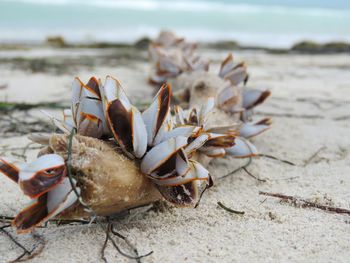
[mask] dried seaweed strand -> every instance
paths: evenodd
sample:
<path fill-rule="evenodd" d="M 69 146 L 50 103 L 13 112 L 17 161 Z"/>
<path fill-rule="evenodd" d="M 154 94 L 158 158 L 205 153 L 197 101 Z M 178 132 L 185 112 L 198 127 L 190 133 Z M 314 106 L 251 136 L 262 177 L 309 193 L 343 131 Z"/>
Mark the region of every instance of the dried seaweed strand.
<path fill-rule="evenodd" d="M 0 215 L 0 221 L 6 223 L 11 223 L 11 222 L 15 217 L 3 215 Z"/>
<path fill-rule="evenodd" d="M 27 255 L 27 253 L 23 253 L 17 258 L 13 261 L 11 261 L 8 263 L 23 262 L 32 259 L 37 256 L 42 252 L 46 245 L 46 241 L 44 240 L 42 236 L 36 234 L 32 234 L 33 238 L 39 241 L 33 246 L 34 247 L 30 250 L 30 254 L 25 258 L 22 258 Z M 41 246 L 38 250 L 39 245 L 41 245 Z"/>
<path fill-rule="evenodd" d="M 11 226 L 11 224 L 7 224 L 1 227 L 0 226 L 0 231 L 2 232 L 10 238 L 13 243 L 14 243 L 23 250 L 23 253 L 16 258 L 16 259 L 9 262 L 10 263 L 21 262 L 26 261 L 33 258 L 38 255 L 42 252 L 46 244 L 45 240 L 40 236 L 36 234 L 32 234 L 33 238 L 39 241 L 33 246 L 34 247 L 30 250 L 26 249 L 24 245 L 23 245 L 19 242 L 8 232 L 4 229 Z M 7 221 L 11 219 L 12 221 L 13 217 L 1 216 L 0 217 L 0 218 L 2 222 Z M 37 251 L 37 247 L 41 244 L 42 246 Z M 23 257 L 28 256 L 25 258 Z"/>
<path fill-rule="evenodd" d="M 230 213 L 241 215 L 243 215 L 246 213 L 243 211 L 238 211 L 228 207 L 223 204 L 219 201 L 218 203 L 217 201 L 218 206 L 222 208 Z"/>
<path fill-rule="evenodd" d="M 257 111 L 256 114 L 258 115 L 262 115 L 272 117 L 283 117 L 290 118 L 307 119 L 325 119 L 325 116 L 319 115 L 313 115 L 299 114 L 285 113 L 281 113 L 263 112 Z"/>
<path fill-rule="evenodd" d="M 343 115 L 345 116 L 341 116 L 333 118 L 334 121 L 340 121 L 349 120 L 350 119 L 350 115 Z"/>
<path fill-rule="evenodd" d="M 311 202 L 299 197 L 286 195 L 278 193 L 274 193 L 264 192 L 260 191 L 259 194 L 261 195 L 274 197 L 279 198 L 283 200 L 289 200 L 295 206 L 305 208 L 309 207 L 316 208 L 322 210 L 339 214 L 346 214 L 350 216 L 350 210 L 342 208 L 324 205 L 318 204 L 314 202 Z"/>
<path fill-rule="evenodd" d="M 250 172 L 247 169 L 247 168 L 252 162 L 252 157 L 249 157 L 249 159 L 247 163 L 240 167 L 218 178 L 218 180 L 220 180 L 232 175 L 242 170 L 243 170 L 249 175 L 255 179 L 261 182 L 265 182 L 268 180 L 264 179 L 261 179 L 255 176 Z M 281 159 L 277 157 L 267 154 L 260 154 L 257 156 L 273 159 L 292 166 L 294 166 L 297 165 L 290 161 Z"/>
<path fill-rule="evenodd" d="M 84 225 L 89 224 L 89 221 L 85 220 L 73 219 L 49 219 L 48 222 L 57 224 L 57 226 L 64 225 L 79 224 Z M 15 217 L 3 215 L 0 215 L 0 221 L 7 224 L 11 222 Z M 44 228 L 43 226 L 42 228 Z"/>
<path fill-rule="evenodd" d="M 248 171 L 246 167 L 242 167 L 243 170 L 250 176 L 256 180 L 260 182 L 266 182 L 267 180 L 266 179 L 262 179 L 256 176 L 250 172 Z"/>
<path fill-rule="evenodd" d="M 313 154 L 304 162 L 304 167 L 308 165 L 320 152 L 326 148 L 327 147 L 323 146 L 321 147 Z"/>
<path fill-rule="evenodd" d="M 106 235 L 104 243 L 101 249 L 101 259 L 106 263 L 108 262 L 105 256 L 105 250 L 107 246 L 109 238 L 108 239 L 108 235 Z"/>
<path fill-rule="evenodd" d="M 279 161 L 283 163 L 285 163 L 292 166 L 296 166 L 296 164 L 290 161 L 281 159 L 272 155 L 266 154 L 258 154 L 258 156 L 267 158 Z"/>
<path fill-rule="evenodd" d="M 28 254 L 30 254 L 30 251 L 28 250 L 13 237 L 10 233 L 5 230 L 5 228 L 7 228 L 11 226 L 11 224 L 8 224 L 0 227 L 0 231 L 2 232 L 10 238 L 12 242 L 13 242 L 25 252 Z"/>
<path fill-rule="evenodd" d="M 137 248 L 132 245 L 126 237 L 117 232 L 114 228 L 115 225 L 112 222 L 111 227 L 111 233 L 122 239 L 134 252 L 137 256 L 139 255 L 138 252 Z M 148 256 L 152 254 L 153 252 L 154 251 L 150 251 L 149 253 L 144 256 Z M 139 259 L 136 261 L 140 262 L 140 259 Z"/>
<path fill-rule="evenodd" d="M 248 167 L 252 162 L 252 158 L 250 156 L 249 159 L 247 163 L 240 167 L 222 176 L 217 179 L 220 180 L 221 180 L 234 174 L 242 170 L 243 169 Z"/>
<path fill-rule="evenodd" d="M 88 211 L 95 220 L 102 230 L 106 232 L 106 237 L 112 243 L 114 247 L 118 252 L 118 253 L 127 258 L 137 260 L 137 262 L 142 258 L 150 255 L 154 252 L 152 251 L 144 255 L 138 256 L 132 256 L 127 254 L 122 251 L 111 236 L 110 233 L 110 223 L 107 224 L 107 228 L 105 229 L 102 223 L 98 218 L 96 212 L 86 204 L 85 204 L 77 190 L 73 181 L 72 170 L 72 146 L 73 138 L 76 132 L 74 128 L 71 133 L 70 132 L 68 147 L 67 167 L 69 180 L 71 184 L 71 186 L 78 199 L 78 200 L 83 207 Z M 103 260 L 107 260 L 104 257 Z"/>
<path fill-rule="evenodd" d="M 213 186 L 213 181 L 210 175 L 209 180 L 209 184 L 206 184 L 205 188 L 202 190 L 199 196 L 199 198 L 197 202 L 194 207 L 195 208 L 197 208 L 198 207 L 203 196 L 206 191 L 207 190 Z"/>
<path fill-rule="evenodd" d="M 39 132 L 43 132 L 45 130 L 52 130 L 52 125 L 49 123 L 39 118 L 32 116 L 26 112 L 22 112 L 25 116 L 18 118 L 9 112 L 4 114 L 5 115 L 0 114 L 0 119 L 3 124 L 0 128 L 0 132 L 2 133 L 2 137 L 5 138 L 12 137 L 18 135 L 25 135 L 29 133 Z"/>
<path fill-rule="evenodd" d="M 261 179 L 258 177 L 254 175 L 250 172 L 247 169 L 247 168 L 252 162 L 252 157 L 249 157 L 249 158 L 248 162 L 244 165 L 225 175 L 218 178 L 218 180 L 220 180 L 232 175 L 242 170 L 244 170 L 248 175 L 257 180 L 261 182 L 266 182 L 266 179 Z"/>
<path fill-rule="evenodd" d="M 17 110 L 20 111 L 27 111 L 31 109 L 38 108 L 43 108 L 60 109 L 64 109 L 65 107 L 65 105 L 63 105 L 59 102 L 52 102 L 32 103 L 23 103 L 5 102 L 0 102 L 0 112 L 8 112 Z"/>

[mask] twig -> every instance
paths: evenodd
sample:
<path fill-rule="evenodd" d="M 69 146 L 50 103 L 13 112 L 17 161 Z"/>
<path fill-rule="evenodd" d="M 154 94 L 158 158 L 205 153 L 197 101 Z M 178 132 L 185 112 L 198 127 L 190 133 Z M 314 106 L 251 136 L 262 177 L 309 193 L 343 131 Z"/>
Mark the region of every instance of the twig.
<path fill-rule="evenodd" d="M 16 259 L 9 262 L 9 263 L 22 262 L 31 259 L 40 254 L 43 250 L 45 246 L 45 241 L 41 236 L 33 234 L 34 239 L 39 240 L 33 247 L 30 251 L 23 245 L 19 242 L 8 232 L 4 229 L 11 226 L 11 224 L 8 224 L 1 227 L 0 226 L 0 231 L 2 232 L 10 238 L 13 243 L 14 243 L 23 250 L 23 253 L 16 258 Z M 36 249 L 40 244 L 42 245 L 40 249 Z"/>
<path fill-rule="evenodd" d="M 108 235 L 106 235 L 104 243 L 101 249 L 101 259 L 106 263 L 108 262 L 105 256 L 105 250 L 107 246 L 109 238 L 108 239 Z"/>
<path fill-rule="evenodd" d="M 247 167 L 251 164 L 252 160 L 252 159 L 250 156 L 248 162 L 244 165 L 225 175 L 218 178 L 218 180 L 220 180 L 232 175 L 242 170 L 244 170 L 248 175 L 261 182 L 266 182 L 266 179 L 261 179 L 257 177 L 247 170 Z"/>
<path fill-rule="evenodd" d="M 230 208 L 229 208 L 224 205 L 219 201 L 218 203 L 217 201 L 218 206 L 222 208 L 230 213 L 241 215 L 244 215 L 245 213 L 244 211 L 240 211 L 234 210 Z"/>
<path fill-rule="evenodd" d="M 209 182 L 201 192 L 199 196 L 198 200 L 194 207 L 195 208 L 197 208 L 198 207 L 203 196 L 206 191 L 207 190 L 213 186 L 214 184 L 214 183 L 211 176 L 209 176 Z"/>
<path fill-rule="evenodd" d="M 131 249 L 132 250 L 133 250 L 136 256 L 140 256 L 138 254 L 138 252 L 137 248 L 132 245 L 126 237 L 117 232 L 114 228 L 114 224 L 112 222 L 111 227 L 111 233 L 122 239 Z M 152 254 L 153 252 L 152 250 L 148 255 Z M 139 261 L 138 259 L 137 261 Z"/>
<path fill-rule="evenodd" d="M 24 156 L 24 161 L 27 161 L 27 158 L 26 153 L 30 147 L 30 146 L 34 144 L 35 143 L 31 142 L 29 143 L 23 148 L 22 153 L 23 158 Z"/>
<path fill-rule="evenodd" d="M 236 173 L 249 166 L 252 162 L 252 158 L 250 157 L 247 163 L 240 167 L 230 172 L 225 175 L 222 176 L 217 179 L 220 180 L 221 180 Z"/>
<path fill-rule="evenodd" d="M 255 179 L 261 182 L 265 182 L 268 180 L 264 179 L 261 179 L 258 177 L 254 175 L 250 172 L 248 171 L 246 167 L 241 168 L 250 176 Z"/>
<path fill-rule="evenodd" d="M 30 250 L 30 254 L 25 258 L 22 258 L 27 255 L 27 253 L 23 253 L 17 258 L 13 261 L 8 262 L 10 263 L 23 262 L 32 259 L 42 253 L 42 252 L 46 245 L 46 243 L 42 236 L 36 234 L 32 234 L 33 238 L 39 241 L 33 246 L 34 247 Z M 39 249 L 38 250 L 39 245 L 41 245 Z"/>
<path fill-rule="evenodd" d="M 281 159 L 277 157 L 267 154 L 258 154 L 258 156 L 267 158 L 279 161 L 283 163 L 285 163 L 292 166 L 296 166 L 296 164 L 290 161 Z"/>
<path fill-rule="evenodd" d="M 137 261 L 138 262 L 140 262 L 140 258 L 141 259 L 150 255 L 154 252 L 152 251 L 149 252 L 149 253 L 139 256 L 138 253 L 136 257 L 132 256 L 129 255 L 123 252 L 116 243 L 114 239 L 112 238 L 110 234 L 111 232 L 116 235 L 116 232 L 112 232 L 112 226 L 111 222 L 109 222 L 107 223 L 107 227 L 105 230 L 106 234 L 106 238 L 110 241 L 114 247 L 118 252 L 120 254 L 125 257 L 129 259 L 133 259 Z M 126 240 L 125 237 L 124 237 L 118 233 L 117 236 L 125 241 Z M 102 228 L 103 229 L 104 229 L 102 225 L 103 224 L 99 224 Z M 127 241 L 126 243 L 131 246 Z M 135 248 L 134 251 L 134 253 L 135 249 L 137 254 L 137 250 Z"/>
<path fill-rule="evenodd" d="M 13 243 L 14 243 L 23 250 L 26 254 L 30 254 L 31 252 L 27 249 L 14 238 L 10 233 L 5 230 L 5 228 L 7 228 L 11 226 L 11 224 L 10 224 L 0 227 L 0 231 L 2 232 L 10 238 Z"/>
<path fill-rule="evenodd" d="M 304 162 L 304 167 L 308 165 L 320 152 L 326 148 L 327 147 L 323 146 L 320 148 L 313 154 Z"/>
<path fill-rule="evenodd" d="M 22 159 L 25 163 L 26 159 L 26 155 L 25 157 L 23 154 L 19 154 L 15 152 L 11 152 L 11 156 L 12 155 L 17 158 L 20 159 Z"/>
<path fill-rule="evenodd" d="M 347 210 L 347 209 L 323 205 L 308 201 L 302 198 L 293 196 L 286 195 L 278 193 L 274 193 L 264 192 L 260 191 L 259 194 L 261 195 L 274 197 L 279 198 L 283 200 L 289 200 L 294 206 L 303 207 L 301 208 L 311 207 L 326 211 L 335 213 L 340 214 L 346 214 L 350 216 L 350 210 Z"/>

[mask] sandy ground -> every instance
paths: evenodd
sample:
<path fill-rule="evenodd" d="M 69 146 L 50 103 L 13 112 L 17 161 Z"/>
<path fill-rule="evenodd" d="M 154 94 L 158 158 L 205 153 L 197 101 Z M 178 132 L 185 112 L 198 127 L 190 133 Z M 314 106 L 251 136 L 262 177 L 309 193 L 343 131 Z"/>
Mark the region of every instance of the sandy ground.
<path fill-rule="evenodd" d="M 161 211 L 135 211 L 129 216 L 118 221 L 116 225 L 119 232 L 127 237 L 138 249 L 141 254 L 154 251 L 152 255 L 141 261 L 146 262 L 339 262 L 350 262 L 350 217 L 309 208 L 298 208 L 274 198 L 269 198 L 259 195 L 259 190 L 300 196 L 314 202 L 350 209 L 350 77 L 350 60 L 348 55 L 271 55 L 261 52 L 244 51 L 236 53 L 237 57 L 247 62 L 251 75 L 249 86 L 271 89 L 273 95 L 264 105 L 258 108 L 258 117 L 273 116 L 273 128 L 257 138 L 255 142 L 261 152 L 294 162 L 296 167 L 266 158 L 255 159 L 247 170 L 267 182 L 259 182 L 242 171 L 222 180 L 215 179 L 215 186 L 205 194 L 198 209 L 179 209 L 167 207 Z M 144 62 L 140 61 L 113 67 L 101 65 L 88 70 L 82 68 L 63 75 L 12 70 L 5 67 L 0 68 L 0 84 L 7 84 L 7 88 L 0 90 L 0 100 L 23 102 L 58 101 L 69 101 L 71 77 L 78 75 L 86 81 L 91 74 L 103 77 L 108 74 L 120 79 L 134 102 L 151 99 L 153 90 L 145 84 L 149 66 Z M 46 246 L 40 255 L 30 262 L 101 262 L 100 250 L 104 241 L 104 234 L 97 225 L 86 226 L 51 226 L 35 231 L 46 239 Z M 28 202 L 13 183 L 3 176 L 0 179 L 0 214 L 13 216 Z M 1 155 L 21 154 L 22 150 L 10 149 L 27 145 L 28 141 L 25 136 L 5 136 L 0 139 Z M 245 163 L 228 157 L 213 162 L 209 168 L 213 176 L 218 178 Z M 0 233 L 0 263 L 15 259 L 22 252 L 4 235 Z M 129 262 L 108 245 L 106 255 L 109 262 Z M 246 212 L 243 216 L 232 214 L 217 206 L 218 200 L 233 209 Z M 29 248 L 35 243 L 30 234 L 15 237 Z M 205 55 L 218 61 L 225 57 L 226 52 L 206 51 Z M 27 152 L 28 159 L 34 158 L 36 151 L 32 150 Z M 123 251 L 129 251 L 124 243 L 117 241 Z M 30 114 L 40 114 L 38 110 L 32 110 Z M 213 70 L 217 70 L 218 64 L 214 64 Z"/>

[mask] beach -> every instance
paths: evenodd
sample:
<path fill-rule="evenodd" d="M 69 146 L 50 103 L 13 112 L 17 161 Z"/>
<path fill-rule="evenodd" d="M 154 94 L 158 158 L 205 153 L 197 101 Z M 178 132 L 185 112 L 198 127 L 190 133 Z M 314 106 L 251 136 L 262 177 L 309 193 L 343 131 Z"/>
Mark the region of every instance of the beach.
<path fill-rule="evenodd" d="M 236 59 L 246 61 L 250 75 L 248 87 L 271 90 L 272 95 L 265 103 L 256 109 L 257 119 L 270 116 L 273 121 L 271 129 L 258 136 L 254 141 L 260 153 L 293 163 L 295 165 L 265 157 L 254 158 L 252 164 L 247 167 L 249 174 L 242 170 L 224 178 L 219 178 L 244 165 L 247 161 L 227 157 L 213 161 L 208 168 L 214 179 L 214 187 L 205 193 L 197 209 L 177 208 L 161 203 L 156 206 L 131 210 L 131 214 L 115 220 L 116 230 L 136 246 L 140 255 L 153 251 L 150 256 L 143 258 L 143 262 L 348 262 L 350 255 L 350 217 L 346 214 L 338 214 L 314 208 L 296 206 L 292 203 L 259 194 L 261 191 L 299 197 L 318 204 L 350 209 L 350 136 L 350 81 L 349 77 L 350 63 L 349 54 L 325 54 L 273 53 L 262 50 L 241 49 L 237 50 L 210 49 L 199 50 L 203 56 L 212 60 L 211 71 L 217 72 L 221 61 L 232 51 Z M 0 51 L 0 101 L 7 102 L 3 106 L 22 103 L 34 106 L 27 110 L 0 111 L 0 156 L 34 159 L 38 151 L 38 145 L 32 144 L 26 148 L 29 142 L 25 132 L 54 129 L 42 113 L 43 109 L 56 116 L 60 114 L 60 104 L 69 106 L 72 79 L 77 75 L 85 82 L 91 75 L 104 79 L 107 74 L 120 80 L 135 105 L 151 102 L 155 89 L 147 83 L 150 68 L 146 51 L 132 48 L 55 48 L 48 46 L 37 46 L 21 49 Z M 29 262 L 102 262 L 100 252 L 106 236 L 98 224 L 58 226 L 50 223 L 46 228 L 38 228 L 35 232 L 45 240 L 46 245 L 40 254 Z M 4 176 L 0 176 L 0 216 L 15 216 L 28 202 L 16 185 Z M 22 252 L 6 235 L 0 234 L 0 262 L 7 262 L 19 256 Z M 127 262 L 132 261 L 122 256 L 109 244 L 105 251 L 108 262 Z M 36 242 L 30 234 L 17 236 L 14 229 L 9 231 L 29 250 Z M 115 241 L 125 253 L 132 253 L 127 245 L 119 239 Z M 242 211 L 245 215 L 232 213 L 218 206 L 218 201 L 233 210 Z M 34 107 L 38 102 L 45 105 Z"/>

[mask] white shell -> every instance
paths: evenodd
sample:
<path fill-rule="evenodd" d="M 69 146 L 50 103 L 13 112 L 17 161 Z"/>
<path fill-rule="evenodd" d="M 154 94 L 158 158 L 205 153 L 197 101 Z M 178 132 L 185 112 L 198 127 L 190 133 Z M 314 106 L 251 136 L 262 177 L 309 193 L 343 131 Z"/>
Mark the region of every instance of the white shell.
<path fill-rule="evenodd" d="M 188 125 L 184 125 L 173 129 L 168 132 L 165 133 L 162 138 L 162 142 L 174 137 L 183 136 L 188 138 L 189 137 L 193 134 L 199 133 L 198 132 L 202 129 L 200 127 Z"/>
<path fill-rule="evenodd" d="M 132 142 L 131 142 L 133 150 L 131 152 L 135 157 L 140 158 L 145 154 L 147 147 L 147 131 L 140 112 L 136 107 L 132 106 L 130 102 L 119 81 L 107 75 L 103 91 L 104 100 L 108 104 L 114 101 L 119 101 L 128 113 L 131 113 L 131 120 L 130 125 L 131 125 L 130 129 L 132 132 L 131 138 Z M 113 132 L 117 137 L 121 137 L 115 129 Z M 126 152 L 126 149 L 121 145 L 124 151 Z M 113 130 L 113 125 L 111 125 L 111 129 Z M 118 123 L 114 123 L 114 125 L 118 125 Z M 113 122 L 110 118 L 109 120 Z"/>
<path fill-rule="evenodd" d="M 242 106 L 247 109 L 248 109 L 254 106 L 263 95 L 265 96 L 270 94 L 270 92 L 265 90 L 264 91 L 253 89 L 245 89 L 243 92 L 243 104 Z"/>
<path fill-rule="evenodd" d="M 49 192 L 48 193 L 47 205 L 49 216 L 44 220 L 47 220 L 54 217 L 60 213 L 74 204 L 78 199 L 78 198 L 75 192 L 73 191 L 69 178 L 65 178 L 59 185 Z M 77 191 L 80 196 L 80 188 L 76 188 Z M 73 178 L 73 182 L 75 186 L 76 182 Z"/>
<path fill-rule="evenodd" d="M 104 113 L 102 105 L 102 102 L 100 101 L 84 97 L 80 99 L 79 105 L 76 118 L 77 124 L 79 124 L 81 120 L 82 114 L 87 114 L 92 115 L 99 119 L 99 120 L 104 121 L 105 117 L 104 118 Z"/>
<path fill-rule="evenodd" d="M 238 91 L 236 87 L 231 85 L 229 85 L 229 86 L 220 91 L 217 97 L 217 102 L 219 107 L 223 109 L 229 111 L 236 103 L 234 102 L 238 102 Z"/>
<path fill-rule="evenodd" d="M 209 157 L 215 158 L 217 157 L 221 157 L 225 156 L 226 152 L 224 148 L 216 147 L 202 147 L 201 149 L 200 147 L 200 152 L 201 152 Z"/>
<path fill-rule="evenodd" d="M 20 170 L 19 175 L 19 181 L 23 181 L 28 180 L 36 173 L 39 171 L 44 170 L 55 167 L 60 166 L 65 164 L 64 160 L 60 155 L 54 154 L 47 154 L 39 157 L 39 158 L 32 162 L 26 165 Z"/>
<path fill-rule="evenodd" d="M 244 123 L 243 123 L 240 129 L 240 136 L 244 137 L 245 138 L 250 138 L 259 134 L 265 131 L 265 130 L 269 129 L 270 126 L 265 124 Z"/>
<path fill-rule="evenodd" d="M 100 97 L 95 93 L 90 91 L 78 77 L 77 77 L 73 80 L 72 87 L 72 117 L 74 121 L 75 119 L 76 126 L 79 122 L 80 118 L 80 112 L 87 110 L 89 109 L 86 105 L 84 106 L 81 105 L 83 99 L 91 101 L 95 101 L 95 103 L 99 101 Z M 90 113 L 94 116 L 96 114 Z M 93 98 L 94 99 L 89 99 L 89 98 Z"/>
<path fill-rule="evenodd" d="M 195 161 L 191 160 L 190 159 L 189 164 L 190 170 L 183 176 L 178 176 L 170 178 L 156 180 L 155 183 L 162 186 L 176 186 L 181 185 L 193 180 L 208 180 L 209 178 L 209 171 L 204 168 L 201 164 Z"/>
<path fill-rule="evenodd" d="M 207 142 L 210 137 L 210 135 L 206 133 L 204 133 L 199 136 L 193 141 L 185 148 L 185 152 L 188 156 L 189 155 L 200 148 L 201 147 Z"/>
<path fill-rule="evenodd" d="M 233 85 L 237 85 L 244 81 L 246 79 L 247 75 L 246 67 L 243 65 L 234 69 L 228 74 L 225 77 L 225 79 L 228 79 Z"/>
<path fill-rule="evenodd" d="M 209 97 L 211 98 L 208 98 L 206 103 L 202 106 L 198 113 L 198 117 L 199 125 L 204 126 L 202 127 L 206 126 L 206 123 L 208 116 L 212 111 L 215 105 L 215 100 L 213 97 Z"/>
<path fill-rule="evenodd" d="M 176 161 L 176 171 L 178 176 L 183 176 L 187 174 L 188 173 L 190 169 L 187 157 L 183 151 L 183 157 L 179 154 L 177 154 Z M 183 158 L 184 155 L 185 159 L 183 159 Z"/>
<path fill-rule="evenodd" d="M 220 68 L 219 75 L 222 79 L 223 78 L 234 68 L 233 58 L 232 54 L 229 54 L 222 63 Z"/>
<path fill-rule="evenodd" d="M 186 145 L 187 145 L 187 138 L 182 136 L 178 136 L 180 137 L 172 138 L 157 145 L 150 150 L 145 156 L 142 160 L 141 165 L 141 171 L 146 174 L 150 174 L 159 167 L 175 153 Z"/>
<path fill-rule="evenodd" d="M 243 158 L 257 155 L 259 153 L 258 152 L 255 146 L 247 140 L 241 137 L 236 137 L 235 140 L 235 144 L 234 146 L 230 148 L 226 148 L 226 153 L 234 157 L 239 158 Z"/>
<path fill-rule="evenodd" d="M 132 136 L 133 142 L 133 148 L 134 152 L 133 153 L 137 158 L 141 158 L 145 153 L 147 149 L 147 131 L 140 112 L 134 107 L 131 108 L 132 114 L 132 122 L 133 130 L 132 128 L 133 134 L 133 138 Z"/>
<path fill-rule="evenodd" d="M 160 126 L 158 130 L 157 129 L 158 117 L 160 112 L 161 106 L 160 97 L 164 91 L 164 90 L 169 88 L 167 86 L 163 86 L 158 92 L 155 97 L 152 103 L 142 114 L 142 118 L 145 124 L 147 132 L 147 142 L 149 146 L 153 146 L 155 144 L 155 140 L 158 134 L 159 133 L 163 132 L 165 128 L 165 123 L 168 117 L 169 112 L 169 108 L 167 109 L 166 116 Z M 159 137 L 158 136 L 158 144 L 162 139 L 163 138 Z"/>
<path fill-rule="evenodd" d="M 107 76 L 103 88 L 103 93 L 105 98 L 107 102 L 111 102 L 117 99 L 121 101 L 122 104 L 127 111 L 130 111 L 131 107 L 131 103 L 127 97 L 125 92 L 122 87 L 119 81 L 110 76 Z"/>

